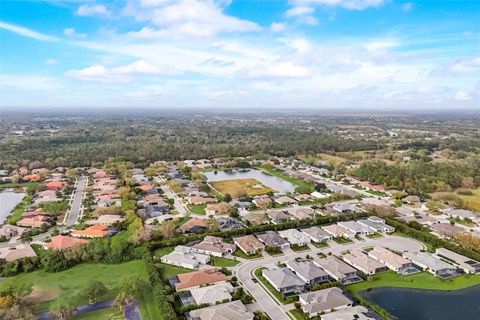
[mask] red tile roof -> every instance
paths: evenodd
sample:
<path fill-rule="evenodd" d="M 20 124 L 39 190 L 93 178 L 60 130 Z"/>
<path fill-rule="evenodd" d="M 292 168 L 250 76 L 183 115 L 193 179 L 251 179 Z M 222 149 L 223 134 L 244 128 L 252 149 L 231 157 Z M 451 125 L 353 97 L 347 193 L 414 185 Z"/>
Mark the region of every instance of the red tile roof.
<path fill-rule="evenodd" d="M 138 186 L 134 188 L 142 190 L 144 191 L 148 191 L 152 189 L 153 189 L 155 188 L 151 185 L 140 185 L 142 186 Z"/>
<path fill-rule="evenodd" d="M 99 225 L 95 225 L 82 230 L 73 230 L 71 233 L 72 236 L 77 237 L 90 237 L 88 238 L 103 237 L 108 236 L 110 233 L 109 229 L 107 226 Z"/>
<path fill-rule="evenodd" d="M 180 290 L 188 288 L 195 287 L 203 285 L 210 284 L 222 281 L 226 281 L 230 278 L 224 275 L 219 269 L 215 268 L 210 268 L 208 269 L 182 274 L 177 275 L 179 282 L 175 284 L 176 290 Z"/>
<path fill-rule="evenodd" d="M 57 236 L 52 237 L 51 242 L 46 244 L 44 247 L 48 249 L 59 250 L 64 250 L 73 247 L 77 245 L 81 245 L 89 242 L 87 240 L 79 239 L 67 236 L 59 235 Z"/>

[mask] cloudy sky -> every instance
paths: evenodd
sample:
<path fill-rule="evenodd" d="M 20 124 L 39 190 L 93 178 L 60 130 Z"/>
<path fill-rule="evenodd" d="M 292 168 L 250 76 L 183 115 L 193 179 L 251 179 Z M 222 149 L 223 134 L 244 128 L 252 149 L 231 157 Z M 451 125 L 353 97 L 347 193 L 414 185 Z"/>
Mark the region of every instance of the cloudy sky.
<path fill-rule="evenodd" d="M 416 1 L 386 0 L 206 0 L 113 0 L 109 1 L 49 0 L 1 0 L 0 21 L 0 106 L 39 106 L 157 107 L 274 108 L 365 108 L 394 110 L 429 109 L 480 108 L 480 1 L 420 0 Z"/>

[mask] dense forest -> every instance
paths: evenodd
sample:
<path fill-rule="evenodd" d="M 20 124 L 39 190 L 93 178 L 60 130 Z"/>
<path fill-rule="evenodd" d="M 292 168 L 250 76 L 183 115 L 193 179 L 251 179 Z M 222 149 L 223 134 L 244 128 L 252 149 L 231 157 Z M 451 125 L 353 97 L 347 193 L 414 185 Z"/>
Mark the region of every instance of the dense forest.
<path fill-rule="evenodd" d="M 474 188 L 480 186 L 480 159 L 477 158 L 470 161 L 466 164 L 452 163 L 441 163 L 427 162 L 420 160 L 411 162 L 407 164 L 403 164 L 387 165 L 386 163 L 379 161 L 363 163 L 359 168 L 353 170 L 352 174 L 362 180 L 367 180 L 376 184 L 382 184 L 389 188 L 400 190 L 404 190 L 412 194 L 422 195 L 430 192 L 441 191 L 447 191 L 457 188 Z"/>
<path fill-rule="evenodd" d="M 121 121 L 95 121 L 70 123 L 53 136 L 6 137 L 0 145 L 0 167 L 14 167 L 21 164 L 26 165 L 54 167 L 59 166 L 87 166 L 104 161 L 111 157 L 125 158 L 135 163 L 150 162 L 161 160 L 174 160 L 208 158 L 230 156 L 246 156 L 260 152 L 282 156 L 330 151 L 349 151 L 373 149 L 381 147 L 380 143 L 374 141 L 345 139 L 324 133 L 300 130 L 294 127 L 249 123 L 230 123 L 226 121 L 216 121 L 165 119 L 161 120 L 132 119 Z"/>

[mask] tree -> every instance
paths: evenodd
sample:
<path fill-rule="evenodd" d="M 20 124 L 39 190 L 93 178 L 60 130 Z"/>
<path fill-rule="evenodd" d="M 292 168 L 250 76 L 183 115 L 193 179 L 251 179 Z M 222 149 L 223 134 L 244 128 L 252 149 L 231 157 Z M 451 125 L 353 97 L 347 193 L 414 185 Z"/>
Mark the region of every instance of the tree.
<path fill-rule="evenodd" d="M 71 297 L 67 297 L 66 295 L 63 295 L 58 298 L 51 304 L 49 309 L 50 313 L 54 316 L 55 319 L 64 320 L 68 319 L 69 318 L 73 315 L 73 311 L 75 306 L 73 302 Z"/>
<path fill-rule="evenodd" d="M 124 279 L 120 286 L 118 295 L 116 296 L 114 304 L 119 307 L 120 310 L 123 311 L 125 306 L 132 301 L 144 286 L 143 282 L 137 275 L 133 275 L 125 279 Z"/>
<path fill-rule="evenodd" d="M 169 239 L 173 237 L 175 233 L 176 227 L 177 229 L 177 224 L 175 220 L 167 220 L 157 227 L 156 231 L 159 232 L 164 239 Z"/>
<path fill-rule="evenodd" d="M 208 227 L 209 231 L 218 231 L 220 230 L 218 221 L 215 218 L 211 217 L 210 217 L 208 221 Z"/>
<path fill-rule="evenodd" d="M 96 302 L 97 298 L 107 293 L 107 289 L 105 285 L 100 281 L 96 280 L 91 280 L 87 285 L 82 291 L 82 294 L 88 298 L 90 304 L 92 304 Z"/>
<path fill-rule="evenodd" d="M 224 196 L 223 201 L 227 202 L 228 204 L 231 200 L 232 202 L 232 196 L 228 193 L 227 192 Z"/>

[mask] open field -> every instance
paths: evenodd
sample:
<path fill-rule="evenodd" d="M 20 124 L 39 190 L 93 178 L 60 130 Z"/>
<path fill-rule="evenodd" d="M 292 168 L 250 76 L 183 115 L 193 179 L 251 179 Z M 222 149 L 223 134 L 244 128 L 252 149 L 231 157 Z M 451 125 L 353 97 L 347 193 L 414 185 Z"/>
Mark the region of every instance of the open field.
<path fill-rule="evenodd" d="M 211 185 L 219 192 L 224 195 L 229 194 L 233 197 L 238 197 L 244 195 L 253 196 L 262 195 L 266 194 L 270 192 L 275 192 L 275 190 L 265 186 L 257 180 L 252 178 L 253 179 L 245 179 L 227 180 L 211 182 Z"/>
<path fill-rule="evenodd" d="M 205 215 L 205 208 L 208 206 L 205 204 L 198 204 L 196 205 L 192 205 L 188 206 L 188 209 L 192 212 L 196 214 L 203 215 Z"/>
<path fill-rule="evenodd" d="M 476 188 L 478 189 L 470 189 L 470 191 L 474 194 L 472 195 L 463 195 L 459 194 L 455 191 L 449 192 L 437 192 L 432 194 L 433 197 L 456 196 L 462 200 L 465 208 L 479 212 L 480 212 L 480 188 Z"/>
<path fill-rule="evenodd" d="M 466 275 L 447 280 L 441 280 L 440 278 L 436 277 L 429 273 L 423 272 L 407 276 L 401 275 L 389 270 L 388 272 L 373 276 L 373 281 L 365 281 L 349 285 L 345 288 L 352 292 L 357 292 L 371 288 L 380 287 L 393 287 L 438 290 L 457 290 L 480 284 L 480 274 L 474 275 Z"/>
<path fill-rule="evenodd" d="M 347 161 L 345 158 L 328 154 L 324 153 L 321 153 L 316 156 L 321 160 L 324 161 L 330 164 L 330 163 L 334 165 L 335 166 L 339 165 L 339 164 Z"/>
<path fill-rule="evenodd" d="M 29 273 L 22 273 L 13 277 L 14 281 L 22 281 L 28 283 L 34 284 L 34 291 L 28 299 L 33 303 L 38 305 L 37 312 L 48 310 L 49 303 L 60 295 L 75 296 L 80 289 L 84 287 L 92 280 L 98 280 L 102 282 L 107 286 L 108 290 L 107 294 L 100 298 L 99 301 L 113 299 L 117 291 L 116 287 L 120 284 L 122 280 L 132 275 L 137 275 L 141 278 L 146 279 L 147 277 L 142 261 L 138 260 L 120 264 L 114 264 L 110 265 L 93 263 L 77 265 L 65 271 L 54 273 L 48 273 L 42 270 Z M 89 303 L 87 301 L 83 301 L 79 300 L 78 305 Z M 0 290 L 2 287 L 2 283 L 0 283 Z"/>

